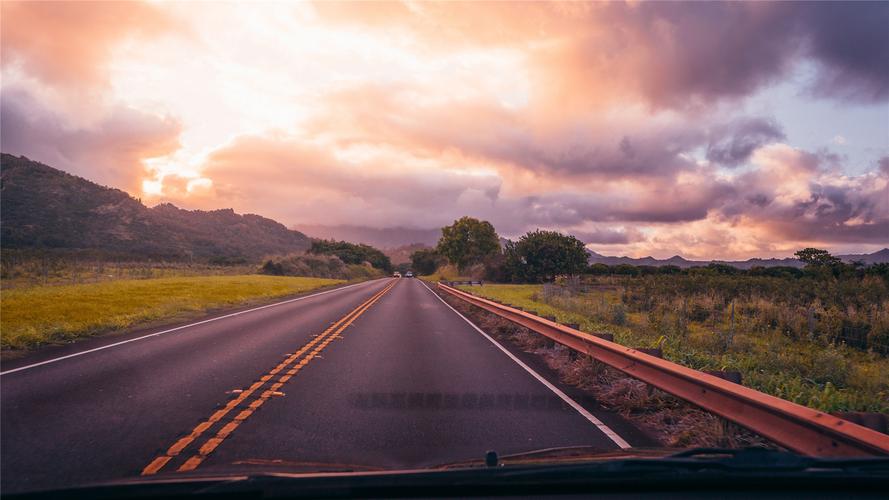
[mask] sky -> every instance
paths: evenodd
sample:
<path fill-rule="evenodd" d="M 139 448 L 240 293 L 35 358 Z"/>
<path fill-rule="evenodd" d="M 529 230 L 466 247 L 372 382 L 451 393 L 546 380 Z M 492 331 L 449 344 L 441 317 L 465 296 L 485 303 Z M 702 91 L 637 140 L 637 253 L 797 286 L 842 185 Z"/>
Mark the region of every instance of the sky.
<path fill-rule="evenodd" d="M 538 227 L 574 234 L 595 251 L 607 255 L 735 259 L 785 256 L 810 245 L 840 253 L 865 253 L 889 245 L 889 3 L 469 2 L 229 2 L 1 2 L 0 148 L 136 195 L 149 206 L 167 201 L 188 209 L 228 208 L 270 217 L 287 225 L 310 224 L 435 228 L 466 214 L 491 221 L 502 236 L 513 238 Z"/>

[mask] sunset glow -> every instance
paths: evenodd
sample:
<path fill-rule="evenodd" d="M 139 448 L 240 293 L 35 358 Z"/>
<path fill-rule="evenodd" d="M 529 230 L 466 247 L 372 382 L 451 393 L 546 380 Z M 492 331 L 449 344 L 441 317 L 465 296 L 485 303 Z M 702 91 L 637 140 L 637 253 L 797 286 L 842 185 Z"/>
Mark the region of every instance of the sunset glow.
<path fill-rule="evenodd" d="M 466 3 L 388 2 L 252 3 L 164 2 L 2 2 L 2 149 L 129 192 L 149 204 L 168 202 L 187 208 L 228 208 L 271 217 L 291 227 L 300 223 L 433 228 L 466 214 L 491 221 L 503 236 L 512 237 L 537 227 L 577 234 L 592 250 L 609 255 L 703 258 L 784 257 L 807 245 L 844 253 L 872 252 L 889 244 L 889 6 L 886 2 L 839 7 L 828 3 Z"/>

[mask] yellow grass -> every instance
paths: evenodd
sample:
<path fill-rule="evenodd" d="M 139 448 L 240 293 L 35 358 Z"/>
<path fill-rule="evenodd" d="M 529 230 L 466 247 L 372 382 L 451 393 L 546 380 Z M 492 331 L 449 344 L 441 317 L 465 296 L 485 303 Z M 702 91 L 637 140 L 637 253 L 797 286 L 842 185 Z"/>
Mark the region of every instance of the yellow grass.
<path fill-rule="evenodd" d="M 254 275 L 200 276 L 136 280 L 125 280 L 66 286 L 41 286 L 3 291 L 0 297 L 0 346 L 4 349 L 18 349 L 121 329 L 163 318 L 183 318 L 216 308 L 265 301 L 344 282 L 332 279 Z"/>

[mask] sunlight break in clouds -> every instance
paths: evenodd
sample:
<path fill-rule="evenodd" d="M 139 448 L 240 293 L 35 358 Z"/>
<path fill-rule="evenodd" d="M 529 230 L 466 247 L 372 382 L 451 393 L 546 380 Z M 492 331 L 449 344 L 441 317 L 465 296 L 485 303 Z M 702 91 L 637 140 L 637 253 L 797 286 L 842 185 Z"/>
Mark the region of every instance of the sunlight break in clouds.
<path fill-rule="evenodd" d="M 708 258 L 786 256 L 805 244 L 846 252 L 872 251 L 889 244 L 889 31 L 889 3 L 510 3 L 364 2 L 276 3 L 2 2 L 2 139 L 4 152 L 22 154 L 96 181 L 125 189 L 149 203 L 169 201 L 188 208 L 231 208 L 272 217 L 285 223 L 437 227 L 465 214 L 488 219 L 507 237 L 539 227 L 573 232 L 600 253 Z M 836 124 L 806 121 L 807 104 L 831 107 Z M 788 138 L 809 137 L 806 149 Z M 855 135 L 858 126 L 881 133 Z"/>

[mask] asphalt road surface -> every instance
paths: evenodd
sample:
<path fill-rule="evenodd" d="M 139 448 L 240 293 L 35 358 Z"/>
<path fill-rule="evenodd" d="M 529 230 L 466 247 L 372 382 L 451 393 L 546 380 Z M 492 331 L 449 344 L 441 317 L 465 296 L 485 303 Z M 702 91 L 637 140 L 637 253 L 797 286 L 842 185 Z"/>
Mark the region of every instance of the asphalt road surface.
<path fill-rule="evenodd" d="M 606 450 L 636 444 L 632 428 L 617 418 L 567 395 L 524 355 L 515 355 L 483 334 L 417 279 L 376 280 L 178 328 L 94 340 L 3 364 L 0 380 L 0 433 L 0 489 L 4 493 L 40 490 L 143 475 L 157 476 L 233 470 L 359 470 L 377 468 L 406 469 L 481 458 L 488 449 L 507 454 L 552 447 L 590 445 Z"/>

